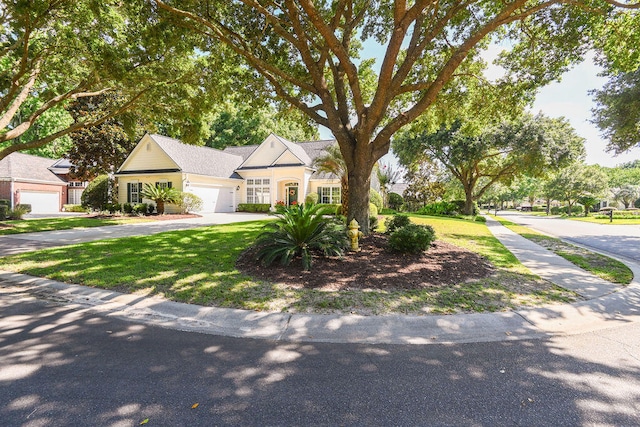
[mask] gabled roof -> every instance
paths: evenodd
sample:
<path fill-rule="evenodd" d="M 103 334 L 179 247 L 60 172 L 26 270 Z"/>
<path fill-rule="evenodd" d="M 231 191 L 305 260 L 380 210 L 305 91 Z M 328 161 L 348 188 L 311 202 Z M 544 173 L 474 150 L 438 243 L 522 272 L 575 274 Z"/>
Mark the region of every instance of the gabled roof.
<path fill-rule="evenodd" d="M 178 165 L 182 172 L 225 178 L 234 177 L 234 173 L 243 161 L 243 157 L 212 148 L 192 145 L 183 143 L 178 140 L 160 135 L 150 133 L 149 137 Z"/>
<path fill-rule="evenodd" d="M 49 158 L 45 158 L 37 156 L 15 152 L 0 160 L 0 178 L 12 178 L 18 180 L 41 181 L 64 185 L 64 181 L 52 173 L 49 168 L 54 164 L 55 160 Z"/>

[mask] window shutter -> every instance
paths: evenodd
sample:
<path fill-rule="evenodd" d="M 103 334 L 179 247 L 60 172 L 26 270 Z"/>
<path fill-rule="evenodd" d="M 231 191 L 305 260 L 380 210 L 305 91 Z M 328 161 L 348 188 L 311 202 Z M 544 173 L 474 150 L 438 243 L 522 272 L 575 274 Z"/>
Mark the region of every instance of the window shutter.
<path fill-rule="evenodd" d="M 131 203 L 131 183 L 127 183 L 127 203 Z"/>
<path fill-rule="evenodd" d="M 138 202 L 139 204 L 142 200 L 142 198 L 141 194 L 143 185 L 140 181 L 138 184 Z"/>
<path fill-rule="evenodd" d="M 155 186 L 157 189 L 160 185 L 160 183 L 159 182 L 155 182 Z"/>
<path fill-rule="evenodd" d="M 172 182 L 168 182 L 167 185 L 168 188 L 172 188 Z"/>

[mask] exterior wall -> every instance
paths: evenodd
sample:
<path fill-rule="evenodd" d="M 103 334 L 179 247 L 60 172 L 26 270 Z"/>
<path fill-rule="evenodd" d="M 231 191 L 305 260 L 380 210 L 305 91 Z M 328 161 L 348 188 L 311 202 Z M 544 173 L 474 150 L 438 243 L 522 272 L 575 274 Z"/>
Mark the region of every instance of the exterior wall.
<path fill-rule="evenodd" d="M 11 183 L 8 181 L 0 181 L 0 199 L 9 200 L 11 200 Z"/>
<path fill-rule="evenodd" d="M 136 147 L 123 166 L 120 171 L 142 171 L 158 169 L 176 169 L 177 165 L 150 137 L 146 136 Z"/>
<path fill-rule="evenodd" d="M 243 167 L 258 167 L 272 164 L 282 155 L 286 148 L 282 143 L 272 136 L 270 136 L 260 146 L 247 160 L 243 165 Z"/>
<path fill-rule="evenodd" d="M 298 183 L 298 203 L 303 203 L 305 196 L 308 192 L 308 187 L 310 172 L 306 167 L 300 167 L 285 167 L 258 169 L 239 171 L 245 182 L 241 185 L 240 194 L 240 203 L 247 203 L 246 180 L 254 178 L 266 178 L 270 179 L 270 191 L 271 205 L 274 206 L 277 201 L 287 201 L 286 184 L 291 183 Z"/>
<path fill-rule="evenodd" d="M 172 183 L 172 187 L 180 191 L 189 192 L 189 189 L 194 186 L 215 187 L 231 187 L 235 189 L 242 184 L 242 180 L 224 179 L 191 174 L 179 173 L 143 174 L 120 175 L 117 177 L 118 187 L 118 203 L 127 203 L 127 183 L 137 183 L 148 184 L 155 185 L 155 183 L 164 181 Z M 179 213 L 180 211 L 176 205 L 170 204 L 165 204 L 165 213 Z M 240 199 L 240 190 L 236 190 L 235 195 L 234 205 L 236 209 Z M 143 203 L 154 204 L 151 200 L 143 199 Z"/>
<path fill-rule="evenodd" d="M 183 173 L 177 173 L 147 174 L 140 174 L 122 175 L 117 177 L 118 203 L 122 204 L 127 203 L 127 183 L 143 183 L 143 188 L 146 183 L 153 185 L 157 182 L 167 181 L 172 183 L 172 188 L 175 188 L 179 191 L 183 191 Z M 178 213 L 180 209 L 176 206 L 171 204 L 165 204 L 165 213 Z M 144 203 L 155 204 L 151 201 L 143 198 L 142 202 Z"/>

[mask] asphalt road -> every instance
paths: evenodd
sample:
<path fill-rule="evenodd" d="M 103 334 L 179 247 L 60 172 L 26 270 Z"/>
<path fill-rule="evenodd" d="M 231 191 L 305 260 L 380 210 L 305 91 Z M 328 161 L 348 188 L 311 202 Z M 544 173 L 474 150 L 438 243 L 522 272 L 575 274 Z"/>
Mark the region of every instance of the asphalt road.
<path fill-rule="evenodd" d="M 3 288 L 0 294 L 0 426 L 136 426 L 148 419 L 148 426 L 277 425 L 374 425 L 531 426 L 640 425 L 640 325 L 636 323 L 595 333 L 539 340 L 449 345 L 376 345 L 285 343 L 263 340 L 238 339 L 169 330 L 94 315 L 72 306 L 34 299 L 15 288 Z"/>
<path fill-rule="evenodd" d="M 497 215 L 513 222 L 527 226 L 545 233 L 623 257 L 640 263 L 640 225 L 597 224 L 572 220 L 534 216 L 511 211 L 499 211 Z"/>

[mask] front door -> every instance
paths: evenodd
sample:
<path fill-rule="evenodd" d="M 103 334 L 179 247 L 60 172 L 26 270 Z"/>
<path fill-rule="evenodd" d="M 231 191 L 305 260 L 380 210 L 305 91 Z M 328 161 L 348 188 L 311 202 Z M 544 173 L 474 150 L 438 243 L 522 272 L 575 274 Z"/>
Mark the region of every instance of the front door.
<path fill-rule="evenodd" d="M 293 205 L 298 203 L 298 187 L 290 186 L 292 187 L 287 187 L 288 203 L 286 204 L 290 205 Z"/>

